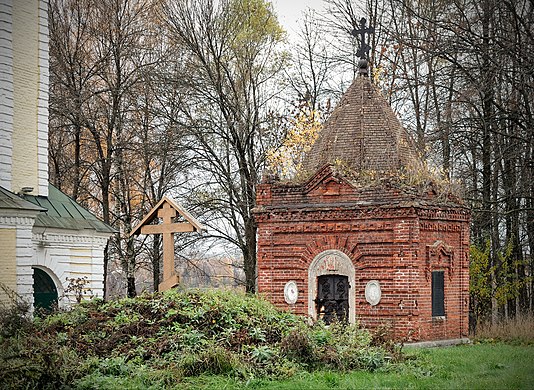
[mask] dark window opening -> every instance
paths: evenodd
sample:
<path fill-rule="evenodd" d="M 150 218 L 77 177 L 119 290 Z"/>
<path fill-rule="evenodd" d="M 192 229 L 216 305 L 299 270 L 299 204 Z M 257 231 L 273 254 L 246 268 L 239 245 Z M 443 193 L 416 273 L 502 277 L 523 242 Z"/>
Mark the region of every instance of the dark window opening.
<path fill-rule="evenodd" d="M 445 316 L 444 288 L 444 271 L 432 271 L 432 316 L 434 317 Z"/>
<path fill-rule="evenodd" d="M 58 304 L 58 293 L 55 284 L 50 276 L 44 271 L 38 268 L 34 268 L 33 280 L 34 298 L 34 306 L 37 311 L 45 313 L 52 311 Z"/>

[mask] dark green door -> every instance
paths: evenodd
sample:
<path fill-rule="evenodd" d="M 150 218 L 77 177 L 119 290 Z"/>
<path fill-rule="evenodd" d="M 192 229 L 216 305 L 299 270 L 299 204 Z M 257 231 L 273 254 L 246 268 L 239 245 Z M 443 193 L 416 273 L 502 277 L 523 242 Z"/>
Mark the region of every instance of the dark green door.
<path fill-rule="evenodd" d="M 44 271 L 38 268 L 33 268 L 34 272 L 33 276 L 34 282 L 33 281 L 34 296 L 34 306 L 36 310 L 51 311 L 55 307 L 57 307 L 58 299 L 58 295 L 56 286 L 51 277 Z"/>

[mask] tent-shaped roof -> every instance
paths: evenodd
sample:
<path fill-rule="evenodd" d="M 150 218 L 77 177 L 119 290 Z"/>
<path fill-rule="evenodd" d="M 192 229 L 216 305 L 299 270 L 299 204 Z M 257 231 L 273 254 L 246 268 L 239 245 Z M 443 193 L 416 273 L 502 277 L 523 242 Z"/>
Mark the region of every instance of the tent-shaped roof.
<path fill-rule="evenodd" d="M 325 124 L 316 141 L 305 157 L 301 168 L 307 175 L 311 175 L 328 163 L 332 165 L 339 163 L 345 167 L 357 172 L 368 170 L 381 172 L 397 170 L 411 165 L 419 161 L 415 148 L 406 131 L 400 123 L 387 101 L 366 76 L 358 76 L 353 82 Z"/>

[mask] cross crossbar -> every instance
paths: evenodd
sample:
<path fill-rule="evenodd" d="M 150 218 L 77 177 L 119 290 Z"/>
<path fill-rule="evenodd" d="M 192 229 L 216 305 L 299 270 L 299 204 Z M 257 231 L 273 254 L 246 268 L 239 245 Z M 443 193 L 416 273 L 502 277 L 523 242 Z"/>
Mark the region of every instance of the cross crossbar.
<path fill-rule="evenodd" d="M 158 290 L 163 291 L 175 287 L 179 282 L 179 278 L 175 271 L 174 258 L 174 233 L 201 231 L 205 230 L 200 223 L 182 208 L 168 198 L 164 197 L 145 217 L 137 227 L 133 229 L 130 235 L 143 234 L 163 234 L 163 282 L 159 284 Z M 172 222 L 178 214 L 185 218 L 187 222 L 178 223 Z M 156 225 L 148 224 L 157 217 L 162 219 L 162 223 Z"/>
<path fill-rule="evenodd" d="M 368 60 L 369 52 L 371 48 L 369 44 L 368 39 L 366 41 L 366 33 L 367 37 L 375 32 L 375 27 L 366 27 L 366 19 L 362 18 L 359 25 L 360 29 L 354 29 L 351 34 L 356 37 L 356 36 L 360 35 L 360 46 L 356 54 L 360 59 Z"/>

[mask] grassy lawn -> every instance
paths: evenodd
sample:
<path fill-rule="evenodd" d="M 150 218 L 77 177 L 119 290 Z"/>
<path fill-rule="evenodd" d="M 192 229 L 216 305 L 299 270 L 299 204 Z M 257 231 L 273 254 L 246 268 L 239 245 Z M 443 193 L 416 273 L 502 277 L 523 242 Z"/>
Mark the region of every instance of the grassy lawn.
<path fill-rule="evenodd" d="M 274 381 L 262 379 L 250 380 L 246 383 L 238 382 L 231 378 L 205 376 L 188 380 L 177 387 L 180 388 L 191 388 L 236 389 L 244 387 L 258 389 L 314 389 L 337 388 L 343 389 L 378 388 L 413 388 L 417 389 L 436 388 L 459 389 L 534 389 L 534 345 L 526 346 L 517 346 L 499 343 L 497 344 L 482 344 L 430 349 L 419 349 L 409 350 L 407 354 L 418 356 L 417 361 L 410 361 L 397 367 L 372 373 L 366 372 L 351 372 L 347 373 L 325 372 L 303 373 L 286 380 Z"/>

